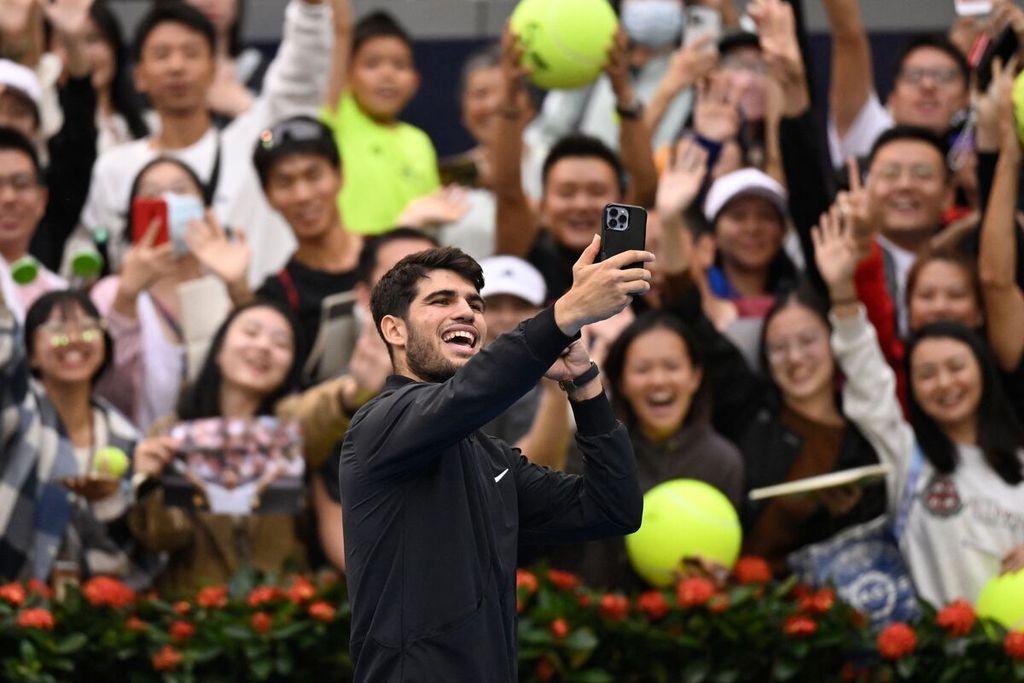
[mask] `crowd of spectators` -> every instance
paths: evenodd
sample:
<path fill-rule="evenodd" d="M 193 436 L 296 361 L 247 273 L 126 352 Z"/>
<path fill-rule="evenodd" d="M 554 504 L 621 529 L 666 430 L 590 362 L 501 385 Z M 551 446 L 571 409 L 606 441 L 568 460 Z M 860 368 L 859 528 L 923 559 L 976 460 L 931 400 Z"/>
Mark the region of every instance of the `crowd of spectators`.
<path fill-rule="evenodd" d="M 1020 179 L 1024 111 L 1014 113 L 1012 90 L 1024 57 L 1024 10 L 1011 0 L 993 0 L 991 14 L 960 18 L 947 35 L 916 35 L 897 57 L 892 91 L 883 100 L 873 81 L 872 52 L 857 0 L 823 0 L 833 43 L 827 103 L 813 100 L 800 1 L 618 0 L 620 27 L 599 80 L 578 90 L 538 92 L 521 63 L 523 45 L 513 32 L 467 59 L 458 85 L 463 125 L 477 144 L 462 154 L 438 159 L 429 135 L 400 118 L 431 66 L 414 63 L 414 37 L 384 11 L 355 20 L 349 0 L 289 0 L 277 53 L 269 62 L 240 40 L 244 0 L 155 0 L 128 38 L 106 0 L 3 0 L 0 4 L 0 579 L 111 575 L 137 586 L 181 591 L 226 579 L 246 565 L 268 572 L 327 565 L 344 572 L 345 547 L 338 452 L 350 417 L 383 387 L 392 362 L 369 313 L 373 285 L 404 256 L 440 245 L 455 245 L 482 262 L 488 342 L 542 310 L 571 286 L 573 264 L 603 226 L 605 204 L 621 201 L 648 209 L 647 248 L 655 253 L 652 290 L 617 317 L 582 331 L 633 444 L 642 488 L 679 478 L 702 480 L 724 493 L 742 519 L 744 551 L 764 556 L 779 577 L 791 573 L 793 553 L 880 518 L 904 517 L 899 546 L 920 596 L 934 603 L 975 597 L 992 575 L 1024 569 L 1024 202 Z M 515 445 L 537 464 L 572 473 L 583 469 L 565 393 L 546 379 L 481 431 Z M 521 548 L 522 563 L 540 556 L 605 588 L 628 590 L 642 585 L 618 540 L 555 548 Z M 884 482 L 750 502 L 751 489 L 881 462 L 891 468 Z M 302 453 L 304 468 L 228 446 L 241 423 L 293 438 L 275 450 Z M 686 40 L 686 4 L 717 12 L 723 29 L 718 39 Z M 175 436 L 194 423 L 224 432 L 199 456 Z M 131 466 L 119 477 L 93 476 L 97 454 L 112 448 L 127 454 Z M 283 511 L 269 501 L 287 489 L 279 470 L 301 476 L 296 508 Z M 987 59 L 985 47 L 1015 40 L 1018 52 Z M 181 497 L 167 484 L 177 473 L 196 490 Z"/>

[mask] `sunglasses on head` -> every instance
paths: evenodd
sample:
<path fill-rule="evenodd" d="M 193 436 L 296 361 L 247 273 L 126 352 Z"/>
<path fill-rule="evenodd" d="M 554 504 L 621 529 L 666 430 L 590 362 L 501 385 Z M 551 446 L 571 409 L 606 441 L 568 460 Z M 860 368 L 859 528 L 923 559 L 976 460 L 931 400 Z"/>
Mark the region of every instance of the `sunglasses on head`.
<path fill-rule="evenodd" d="M 262 131 L 260 135 L 260 145 L 266 150 L 271 150 L 289 142 L 306 142 L 325 139 L 325 131 L 323 125 L 315 121 L 303 119 L 296 119 L 283 122 Z"/>

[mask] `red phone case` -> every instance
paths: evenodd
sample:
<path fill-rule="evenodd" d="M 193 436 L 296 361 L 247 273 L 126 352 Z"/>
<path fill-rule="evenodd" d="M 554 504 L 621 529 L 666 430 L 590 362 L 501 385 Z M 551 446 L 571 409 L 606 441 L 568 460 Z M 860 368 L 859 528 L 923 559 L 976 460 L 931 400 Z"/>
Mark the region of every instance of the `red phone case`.
<path fill-rule="evenodd" d="M 160 224 L 153 246 L 161 245 L 169 241 L 168 215 L 168 208 L 165 200 L 158 198 L 137 198 L 133 201 L 132 210 L 132 243 L 135 244 L 141 241 L 153 220 L 159 218 Z"/>

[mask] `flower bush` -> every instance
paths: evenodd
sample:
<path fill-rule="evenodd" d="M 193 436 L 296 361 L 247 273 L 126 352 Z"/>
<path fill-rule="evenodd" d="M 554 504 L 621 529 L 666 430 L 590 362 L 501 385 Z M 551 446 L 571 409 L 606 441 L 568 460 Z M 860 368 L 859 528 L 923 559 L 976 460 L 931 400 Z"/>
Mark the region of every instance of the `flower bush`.
<path fill-rule="evenodd" d="M 830 589 L 812 590 L 793 581 L 776 583 L 760 558 L 741 558 L 729 580 L 693 575 L 666 589 L 651 589 L 634 596 L 593 591 L 572 574 L 542 567 L 516 572 L 521 681 L 591 683 L 630 681 L 676 681 L 720 683 L 755 681 L 925 681 L 933 683 L 960 681 L 1024 681 L 1024 632 L 1007 632 L 1000 625 L 978 618 L 970 604 L 959 600 L 937 611 L 925 606 L 925 617 L 917 624 L 893 624 L 877 633 Z M 12 583 L 0 585 L 0 680 L 15 682 L 116 681 L 172 683 L 257 681 L 352 680 L 348 654 L 349 612 L 344 582 L 329 574 L 272 579 L 245 572 L 226 585 L 205 586 L 194 595 L 166 597 L 138 593 L 111 579 L 92 579 L 56 602 L 44 585 Z"/>

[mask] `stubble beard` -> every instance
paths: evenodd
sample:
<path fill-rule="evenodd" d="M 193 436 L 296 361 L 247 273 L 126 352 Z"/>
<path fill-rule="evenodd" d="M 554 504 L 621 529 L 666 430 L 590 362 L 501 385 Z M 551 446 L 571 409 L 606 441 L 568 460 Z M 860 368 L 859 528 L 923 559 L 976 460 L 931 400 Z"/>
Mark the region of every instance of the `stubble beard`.
<path fill-rule="evenodd" d="M 408 345 L 406 351 L 406 361 L 409 371 L 426 382 L 433 383 L 442 383 L 453 377 L 459 368 L 453 363 L 439 354 L 429 341 L 425 335 L 421 335 L 410 328 Z"/>

